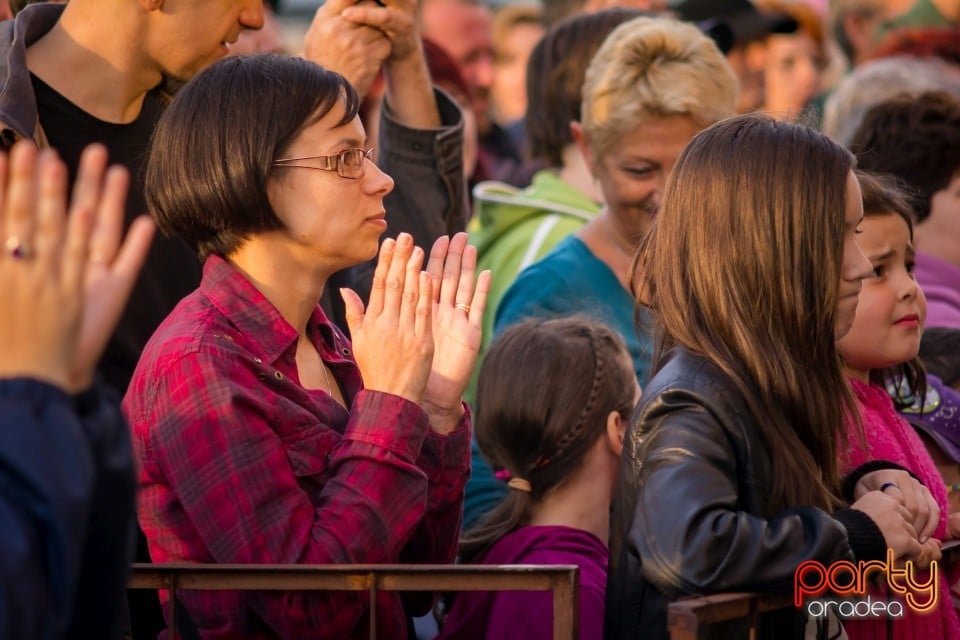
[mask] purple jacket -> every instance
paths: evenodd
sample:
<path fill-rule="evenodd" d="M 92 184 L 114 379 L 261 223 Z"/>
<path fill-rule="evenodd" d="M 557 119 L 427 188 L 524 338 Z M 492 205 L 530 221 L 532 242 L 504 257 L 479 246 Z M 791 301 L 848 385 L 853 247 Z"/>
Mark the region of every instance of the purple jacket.
<path fill-rule="evenodd" d="M 514 531 L 500 539 L 483 557 L 482 563 L 492 565 L 512 564 L 579 565 L 580 637 L 584 640 L 600 640 L 603 636 L 604 609 L 608 554 L 607 546 L 595 536 L 583 530 L 561 526 L 527 526 Z M 548 640 L 552 637 L 553 609 L 551 592 L 461 592 L 456 597 L 438 639 L 479 640 Z"/>

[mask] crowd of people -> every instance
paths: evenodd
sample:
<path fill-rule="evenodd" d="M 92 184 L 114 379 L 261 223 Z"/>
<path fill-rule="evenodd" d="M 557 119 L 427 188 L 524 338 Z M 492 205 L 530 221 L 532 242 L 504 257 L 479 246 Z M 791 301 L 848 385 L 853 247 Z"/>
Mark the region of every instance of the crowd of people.
<path fill-rule="evenodd" d="M 756 638 L 960 639 L 960 572 L 942 562 L 942 544 L 960 534 L 960 3 L 944 0 L 563 0 L 489 6 L 480 0 L 325 0 L 299 43 L 290 43 L 265 0 L 0 1 L 0 287 L 9 307 L 0 319 L 0 542 L 0 638 L 165 638 L 174 607 L 166 592 L 127 592 L 130 562 L 232 564 L 570 564 L 579 566 L 579 630 L 584 638 L 666 638 L 668 603 L 688 595 L 746 591 L 792 596 L 803 563 L 904 564 L 941 593 L 936 605 L 895 618 L 813 617 L 800 605 L 761 614 Z M 177 594 L 176 632 L 187 638 L 360 638 L 547 638 L 553 633 L 549 593 L 471 592 L 462 594 L 198 590 Z M 876 580 L 863 592 L 881 602 L 904 602 L 904 594 Z M 746 638 L 745 618 L 715 625 L 711 637 Z"/>

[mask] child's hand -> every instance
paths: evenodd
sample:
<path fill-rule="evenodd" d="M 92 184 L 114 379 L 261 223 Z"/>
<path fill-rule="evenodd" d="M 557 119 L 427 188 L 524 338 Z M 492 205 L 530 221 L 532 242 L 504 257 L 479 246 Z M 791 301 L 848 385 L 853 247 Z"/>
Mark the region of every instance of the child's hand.
<path fill-rule="evenodd" d="M 914 563 L 918 569 L 927 570 L 933 561 L 940 561 L 942 556 L 941 548 L 942 544 L 941 541 L 935 538 L 931 538 L 921 545 L 921 549 Z"/>
<path fill-rule="evenodd" d="M 892 549 L 897 560 L 915 560 L 920 556 L 923 549 L 917 538 L 917 533 L 912 523 L 912 515 L 898 500 L 891 495 L 878 491 L 870 491 L 858 499 L 851 507 L 868 515 L 880 529 L 887 547 Z"/>
<path fill-rule="evenodd" d="M 859 498 L 870 491 L 881 491 L 898 500 L 911 515 L 911 521 L 922 544 L 934 533 L 939 522 L 940 509 L 928 488 L 918 481 L 906 471 L 895 469 L 883 469 L 866 474 L 860 479 L 855 489 L 855 497 Z"/>
<path fill-rule="evenodd" d="M 960 539 L 960 512 L 956 512 L 954 513 L 950 513 L 947 517 L 947 533 L 948 539 Z"/>

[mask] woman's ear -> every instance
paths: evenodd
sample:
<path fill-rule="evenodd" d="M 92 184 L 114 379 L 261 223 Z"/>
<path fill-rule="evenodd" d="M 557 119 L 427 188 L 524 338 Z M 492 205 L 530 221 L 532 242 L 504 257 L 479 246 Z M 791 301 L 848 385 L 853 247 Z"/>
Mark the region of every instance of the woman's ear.
<path fill-rule="evenodd" d="M 586 167 L 590 169 L 592 174 L 593 162 L 593 153 L 583 131 L 582 125 L 576 121 L 571 121 L 569 126 L 572 138 L 584 161 Z"/>
<path fill-rule="evenodd" d="M 608 447 L 613 455 L 618 458 L 622 455 L 623 443 L 627 423 L 618 411 L 611 411 L 608 415 L 606 423 L 606 434 Z"/>

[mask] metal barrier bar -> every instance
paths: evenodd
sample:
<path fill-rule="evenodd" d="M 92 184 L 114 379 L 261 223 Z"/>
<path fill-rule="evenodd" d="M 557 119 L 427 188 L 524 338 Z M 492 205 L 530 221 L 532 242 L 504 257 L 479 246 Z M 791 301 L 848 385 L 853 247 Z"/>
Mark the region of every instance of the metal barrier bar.
<path fill-rule="evenodd" d="M 668 604 L 668 628 L 671 640 L 696 640 L 701 626 L 747 617 L 750 619 L 750 640 L 756 637 L 757 618 L 760 614 L 793 606 L 792 596 L 777 596 L 754 593 L 720 593 L 711 595 L 686 597 Z M 943 543 L 942 550 L 941 568 L 960 562 L 960 541 L 948 541 Z"/>
<path fill-rule="evenodd" d="M 573 640 L 579 636 L 578 566 L 572 565 L 259 565 L 151 564 L 134 564 L 128 587 L 132 589 L 160 589 L 169 591 L 171 621 L 169 632 L 170 640 L 176 640 L 176 590 L 253 590 L 312 591 L 317 590 L 368 591 L 374 603 L 376 591 L 551 591 L 553 595 L 553 637 L 557 640 Z M 376 619 L 372 609 L 370 637 L 375 639 Z"/>

